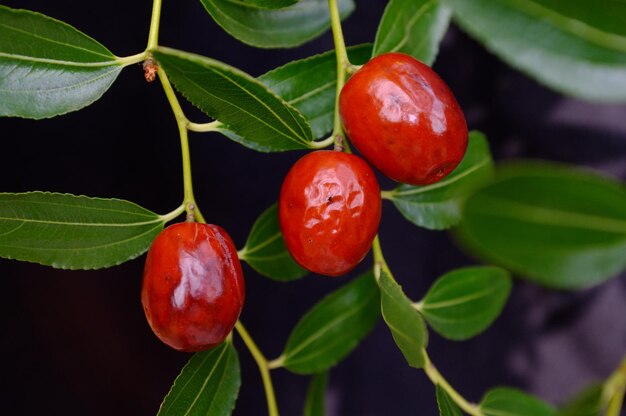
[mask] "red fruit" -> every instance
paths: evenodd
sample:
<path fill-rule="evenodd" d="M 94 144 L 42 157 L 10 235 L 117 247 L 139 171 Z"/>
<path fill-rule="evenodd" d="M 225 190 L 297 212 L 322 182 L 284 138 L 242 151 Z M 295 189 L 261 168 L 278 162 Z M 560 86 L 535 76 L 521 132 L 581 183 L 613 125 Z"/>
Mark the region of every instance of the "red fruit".
<path fill-rule="evenodd" d="M 189 352 L 201 351 L 219 345 L 232 330 L 242 310 L 245 294 L 245 288 L 241 266 L 233 242 L 227 233 L 220 226 L 187 222 L 173 225 L 166 228 L 156 237 L 148 253 L 143 274 L 142 303 L 146 317 L 154 333 L 166 344 L 177 350 Z"/>
<path fill-rule="evenodd" d="M 463 112 L 448 87 L 432 69 L 410 56 L 399 53 L 387 53 L 373 58 L 352 76 L 341 91 L 339 105 L 340 115 L 347 135 L 364 157 L 387 176 L 397 181 L 417 185 L 435 183 L 447 175 L 462 161 L 467 145 L 468 132 Z"/>
<path fill-rule="evenodd" d="M 381 201 L 379 185 L 371 168 L 358 156 L 336 151 L 317 151 L 308 154 L 297 161 L 286 176 L 282 186 L 279 201 L 279 221 L 286 245 L 295 261 L 303 267 L 315 273 L 331 276 L 338 276 L 349 272 L 363 259 L 369 250 L 377 231 L 381 215 Z"/>

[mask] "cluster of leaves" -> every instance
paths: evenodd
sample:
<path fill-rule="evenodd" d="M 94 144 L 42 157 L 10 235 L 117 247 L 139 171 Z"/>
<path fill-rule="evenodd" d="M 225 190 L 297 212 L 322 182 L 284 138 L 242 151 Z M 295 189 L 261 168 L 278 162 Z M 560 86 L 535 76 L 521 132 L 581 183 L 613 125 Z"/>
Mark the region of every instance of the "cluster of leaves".
<path fill-rule="evenodd" d="M 382 193 L 412 224 L 438 230 L 454 227 L 461 243 L 479 258 L 502 267 L 471 267 L 451 271 L 437 280 L 419 302 L 413 302 L 403 292 L 379 253 L 374 269 L 324 298 L 300 320 L 289 336 L 283 354 L 269 364 L 271 368 L 283 367 L 295 373 L 314 375 L 305 409 L 307 415 L 323 414 L 323 393 L 328 370 L 346 357 L 371 330 L 381 314 L 410 366 L 423 369 L 435 383 L 441 415 L 475 414 L 552 415 L 558 411 L 538 399 L 512 389 L 500 388 L 489 391 L 478 405 L 471 405 L 455 394 L 427 358 L 428 326 L 450 340 L 465 340 L 485 330 L 500 313 L 511 289 L 510 271 L 552 288 L 578 289 L 602 282 L 626 268 L 626 192 L 620 182 L 572 167 L 545 163 L 508 165 L 495 170 L 485 135 L 472 131 L 464 162 L 448 177 L 437 184 L 419 187 L 403 184 Z M 181 94 L 216 122 L 209 128 L 249 148 L 263 152 L 314 149 L 333 126 L 337 71 L 334 51 L 294 61 L 256 78 L 220 61 L 160 46 L 133 57 L 119 58 L 101 44 L 67 24 L 33 12 L 0 7 L 0 115 L 39 119 L 63 114 L 88 106 L 103 95 L 124 67 L 153 56 Z M 381 20 L 374 43 L 347 48 L 351 63 L 360 65 L 373 56 L 392 51 L 408 53 L 431 65 L 451 19 L 508 63 L 557 90 L 584 99 L 626 102 L 626 26 L 620 18 L 626 14 L 626 5 L 608 0 L 573 4 L 549 0 L 390 0 Z M 41 192 L 0 195 L 0 256 L 67 269 L 92 269 L 114 266 L 143 254 L 163 226 L 183 212 L 181 207 L 161 216 L 127 201 Z M 316 0 L 200 0 L 210 15 L 223 29 L 244 43 L 261 48 L 296 47 L 328 30 L 331 25 L 326 2 Z M 161 408 L 159 415 L 194 414 L 224 415 L 232 411 L 240 383 L 238 357 L 231 340 L 212 350 L 194 355 L 179 376 Z M 280 235 L 275 204 L 259 217 L 239 255 L 261 275 L 280 281 L 296 280 L 307 274 L 291 260 Z M 597 410 L 608 404 L 607 385 L 579 398 Z M 338 0 L 339 12 L 344 18 L 355 8 L 353 0 Z M 561 414 L 579 415 L 583 405 L 570 405 Z"/>

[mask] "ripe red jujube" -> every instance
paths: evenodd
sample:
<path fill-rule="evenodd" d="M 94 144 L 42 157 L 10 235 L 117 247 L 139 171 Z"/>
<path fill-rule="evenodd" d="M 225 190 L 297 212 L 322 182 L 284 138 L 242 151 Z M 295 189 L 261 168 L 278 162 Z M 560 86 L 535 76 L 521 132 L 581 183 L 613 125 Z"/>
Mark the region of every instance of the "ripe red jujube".
<path fill-rule="evenodd" d="M 446 84 L 431 68 L 412 57 L 401 53 L 387 53 L 378 56 L 369 61 L 350 78 L 341 91 L 339 105 L 340 115 L 346 132 L 351 141 L 364 157 L 384 174 L 397 181 L 417 185 L 423 185 L 437 182 L 449 174 L 462 161 L 467 145 L 468 131 L 463 113 L 454 96 Z"/>
<path fill-rule="evenodd" d="M 352 270 L 365 256 L 369 250 L 377 231 L 381 215 L 381 201 L 379 185 L 372 170 L 363 159 L 357 156 L 337 151 L 317 151 L 308 154 L 297 161 L 286 176 L 281 189 L 279 201 L 279 221 L 286 245 L 295 261 L 306 269 L 316 273 L 331 276 L 339 276 Z"/>
<path fill-rule="evenodd" d="M 148 253 L 144 269 L 142 291 L 142 303 L 146 317 L 154 333 L 166 344 L 177 350 L 191 352 L 205 350 L 221 343 L 232 330 L 241 312 L 245 296 L 245 289 L 242 271 L 235 247 L 229 235 L 219 226 L 199 223 L 185 222 L 169 226 L 156 237 Z"/>

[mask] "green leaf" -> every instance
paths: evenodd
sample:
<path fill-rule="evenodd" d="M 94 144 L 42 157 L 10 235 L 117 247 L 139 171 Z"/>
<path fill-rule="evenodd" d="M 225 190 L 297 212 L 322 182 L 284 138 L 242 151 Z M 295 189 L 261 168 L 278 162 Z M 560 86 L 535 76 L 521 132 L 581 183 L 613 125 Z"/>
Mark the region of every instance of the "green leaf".
<path fill-rule="evenodd" d="M 328 379 L 328 372 L 324 372 L 314 375 L 312 378 L 307 392 L 307 396 L 305 406 L 303 413 L 304 416 L 326 416 L 325 403 L 325 395 Z"/>
<path fill-rule="evenodd" d="M 416 225 L 431 229 L 445 229 L 458 224 L 461 220 L 461 210 L 463 201 L 471 192 L 491 178 L 493 174 L 493 163 L 486 138 L 481 132 L 470 132 L 467 152 L 460 164 L 452 173 L 442 180 L 434 184 L 423 186 L 414 186 L 406 184 L 401 184 L 391 192 L 382 192 L 386 199 L 390 199 L 405 218 Z"/>
<path fill-rule="evenodd" d="M 486 329 L 497 317 L 501 312 L 510 293 L 512 284 L 510 275 L 506 270 L 495 267 L 467 267 L 449 272 L 438 279 L 429 290 L 420 304 L 419 310 L 432 328 L 445 338 L 456 340 L 463 340 L 473 337 Z"/>
<path fill-rule="evenodd" d="M 439 411 L 440 416 L 463 416 L 460 410 L 458 407 L 446 392 L 440 385 L 436 385 L 436 394 Z"/>
<path fill-rule="evenodd" d="M 224 416 L 231 415 L 238 393 L 241 384 L 239 363 L 237 353 L 231 342 L 227 341 L 212 349 L 194 354 L 182 370 L 161 405 L 158 416 L 178 416 L 182 415 L 195 416 Z"/>
<path fill-rule="evenodd" d="M 300 0 L 237 0 L 240 5 L 259 8 L 268 9 L 278 9 L 287 7 L 295 4 Z M 231 0 L 225 0 L 228 1 L 233 1 Z"/>
<path fill-rule="evenodd" d="M 278 68 L 274 69 L 259 77 L 259 80 L 283 98 L 291 105 L 300 111 L 308 120 L 311 125 L 314 138 L 319 138 L 332 130 L 335 106 L 336 78 L 337 69 L 335 50 L 304 59 L 291 62 Z M 366 63 L 371 54 L 371 44 L 366 44 L 347 48 L 350 62 L 356 65 Z"/>
<path fill-rule="evenodd" d="M 303 277 L 309 272 L 302 268 L 293 260 L 286 247 L 279 225 L 277 204 L 274 204 L 264 212 L 263 212 L 252 227 L 245 246 L 239 253 L 239 258 L 247 262 L 251 267 L 264 276 L 281 281 L 290 281 Z"/>
<path fill-rule="evenodd" d="M 459 229 L 459 238 L 468 249 L 480 257 L 507 268 L 546 286 L 558 288 L 581 288 L 597 284 L 620 272 L 626 265 L 626 191 L 620 183 L 588 172 L 560 165 L 535 163 L 512 165 L 499 171 L 494 182 L 469 197 L 464 208 L 464 219 Z"/>
<path fill-rule="evenodd" d="M 590 386 L 579 393 L 573 398 L 558 412 L 558 416 L 596 416 L 600 415 L 603 408 L 603 384 L 595 384 Z"/>
<path fill-rule="evenodd" d="M 501 387 L 490 390 L 483 398 L 480 404 L 480 409 L 485 416 L 556 416 L 555 408 L 535 397 L 514 389 Z"/>
<path fill-rule="evenodd" d="M 293 372 L 301 374 L 311 374 L 327 370 L 346 357 L 373 328 L 379 317 L 378 309 L 379 295 L 372 273 L 368 272 L 327 296 L 302 317 L 290 335 L 283 355 L 284 359 L 283 363 L 286 368 Z"/>
<path fill-rule="evenodd" d="M 411 301 L 404 293 L 393 277 L 384 271 L 382 271 L 378 280 L 381 296 L 381 307 L 382 315 L 391 332 L 396 344 L 402 352 L 409 365 L 416 368 L 421 368 L 425 365 L 424 350 L 427 346 L 428 334 L 424 322 L 421 316 L 413 306 Z"/>
<path fill-rule="evenodd" d="M 78 110 L 96 101 L 111 85 L 122 69 L 122 65 L 112 53 L 99 43 L 71 26 L 41 14 L 25 10 L 16 10 L 0 5 L 0 116 L 14 116 L 37 119 L 50 117 Z"/>
<path fill-rule="evenodd" d="M 256 150 L 268 151 L 273 150 L 277 151 L 308 148 L 311 138 L 311 130 L 308 123 L 301 114 L 257 80 L 242 71 L 212 59 L 168 48 L 159 47 L 153 54 L 166 71 L 176 88 L 190 101 L 208 115 L 219 120 L 226 128 L 242 138 L 243 144 Z"/>
<path fill-rule="evenodd" d="M 430 66 L 436 58 L 440 43 L 448 27 L 450 19 L 450 10 L 441 4 L 439 0 L 389 0 L 377 31 L 373 52 L 373 56 L 389 52 L 400 52 L 411 55 Z"/>
<path fill-rule="evenodd" d="M 277 10 L 263 10 L 247 6 L 235 1 L 213 0 L 200 0 L 205 8 L 215 21 L 228 33 L 242 42 L 254 46 L 262 48 L 285 48 L 296 47 L 319 36 L 330 28 L 330 16 L 327 2 L 322 0 L 301 0 L 293 6 Z M 338 0 L 339 11 L 342 18 L 347 17 L 354 9 L 354 4 L 352 0 Z"/>
<path fill-rule="evenodd" d="M 530 0 L 443 0 L 445 4 L 451 7 L 458 23 L 504 61 L 550 87 L 567 94 L 586 99 L 626 102 L 626 25 L 623 18 L 626 14 L 626 3 L 619 1 L 592 1 Z"/>
<path fill-rule="evenodd" d="M 116 265 L 134 258 L 147 251 L 152 241 L 163 228 L 164 218 L 128 201 L 113 199 L 103 199 L 65 194 L 37 192 L 0 194 L 0 257 L 39 263 L 57 268 L 70 269 L 95 269 Z"/>

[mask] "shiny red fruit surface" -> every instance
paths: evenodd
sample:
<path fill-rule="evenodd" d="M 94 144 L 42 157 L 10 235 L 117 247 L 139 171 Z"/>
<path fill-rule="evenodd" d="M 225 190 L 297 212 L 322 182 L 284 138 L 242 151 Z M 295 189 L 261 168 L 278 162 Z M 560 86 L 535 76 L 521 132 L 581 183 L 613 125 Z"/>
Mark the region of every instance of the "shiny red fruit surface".
<path fill-rule="evenodd" d="M 373 58 L 351 77 L 341 91 L 339 105 L 340 116 L 348 137 L 366 159 L 387 176 L 397 181 L 417 185 L 434 183 L 448 175 L 462 160 L 467 146 L 468 132 L 464 115 L 454 96 L 446 84 L 431 68 L 412 57 L 401 53 L 386 53 Z"/>
<path fill-rule="evenodd" d="M 245 289 L 242 271 L 235 247 L 229 235 L 219 226 L 187 222 L 172 225 L 163 230 L 155 239 L 148 253 L 144 270 L 142 292 L 142 303 L 146 317 L 154 333 L 166 344 L 177 350 L 189 352 L 201 351 L 216 346 L 224 340 L 232 330 L 241 312 L 245 296 Z"/>
<path fill-rule="evenodd" d="M 297 161 L 286 176 L 281 189 L 279 201 L 279 221 L 286 245 L 296 262 L 312 272 L 329 276 L 339 276 L 352 270 L 366 255 L 377 232 L 381 214 L 381 201 L 379 185 L 372 170 L 363 159 L 357 156 L 337 151 L 316 151 L 306 155 Z"/>

